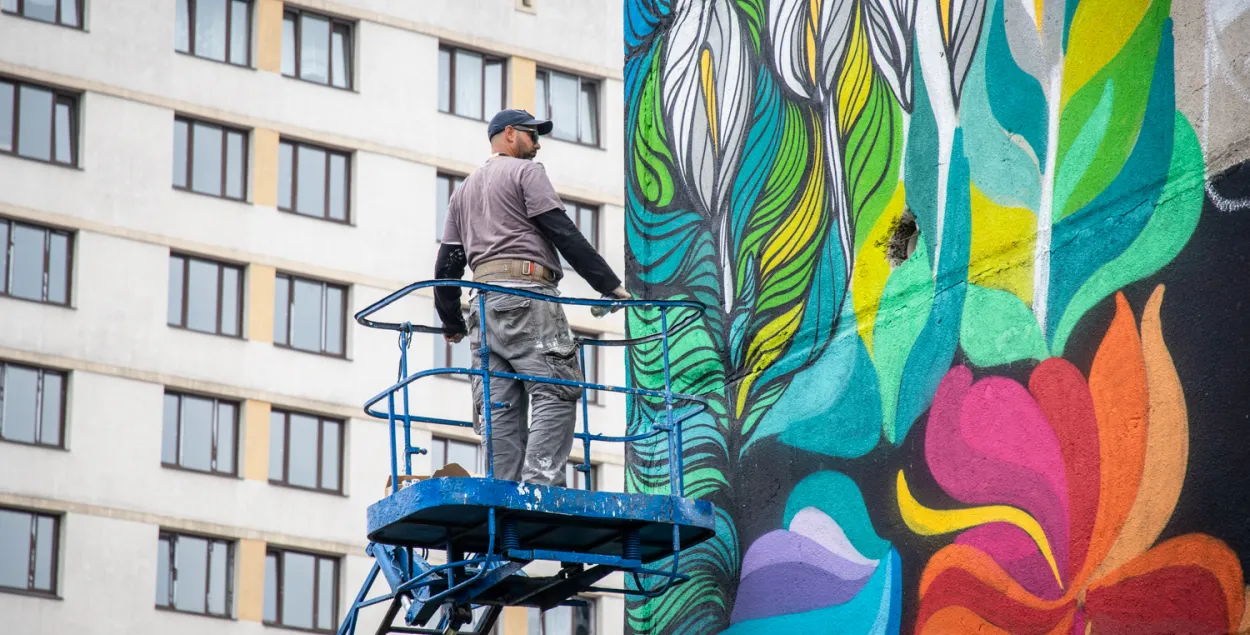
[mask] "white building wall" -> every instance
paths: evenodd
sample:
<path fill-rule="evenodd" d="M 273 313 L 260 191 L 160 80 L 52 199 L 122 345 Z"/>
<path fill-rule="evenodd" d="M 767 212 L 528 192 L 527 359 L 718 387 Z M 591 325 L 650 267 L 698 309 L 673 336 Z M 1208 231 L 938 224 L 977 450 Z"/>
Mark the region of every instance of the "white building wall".
<path fill-rule="evenodd" d="M 39 635 L 46 633 L 256 633 L 267 628 L 246 619 L 224 620 L 157 610 L 154 605 L 157 536 L 161 528 L 341 555 L 339 613 L 351 602 L 371 563 L 363 555 L 366 507 L 380 497 L 389 470 L 386 425 L 363 416 L 360 404 L 393 381 L 397 350 L 394 336 L 349 323 L 347 357 L 335 359 L 277 347 L 250 331 L 248 316 L 269 307 L 245 306 L 244 338 L 213 336 L 167 327 L 168 257 L 173 251 L 347 284 L 350 314 L 408 282 L 430 277 L 437 248 L 434 212 L 436 173 L 467 174 L 489 154 L 484 122 L 437 112 L 439 42 L 533 60 L 539 66 L 600 78 L 600 148 L 546 139 L 539 157 L 562 197 L 599 206 L 601 252 L 620 274 L 624 269 L 623 165 L 620 2 L 539 0 L 536 14 L 516 10 L 514 0 L 300 0 L 289 4 L 355 20 L 355 86 L 349 92 L 174 52 L 174 2 L 167 0 L 86 1 L 86 29 L 74 30 L 0 13 L 0 75 L 80 91 L 77 168 L 66 168 L 0 154 L 0 216 L 74 231 L 72 301 L 68 308 L 0 297 L 0 359 L 69 372 L 64 450 L 0 442 L 0 505 L 60 514 L 59 600 L 0 592 L 0 632 Z M 160 466 L 162 399 L 167 388 L 346 419 L 343 496 L 308 492 L 247 478 L 210 476 Z M 184 115 L 340 148 L 352 152 L 351 223 L 344 225 L 310 219 L 256 204 L 257 159 L 254 134 L 247 203 L 176 191 L 171 186 L 174 115 Z M 470 394 L 467 382 L 435 377 L 414 385 L 413 409 L 439 417 L 468 418 Z M 619 434 L 624 430 L 624 396 L 601 393 L 601 405 L 592 406 L 592 431 Z M 624 489 L 622 447 L 595 446 L 600 488 Z M 385 317 L 432 324 L 436 319 L 429 293 L 390 308 Z M 622 632 L 624 603 L 617 597 L 597 599 L 597 633 Z M 573 327 L 620 336 L 624 328 L 620 315 L 594 321 L 584 309 L 568 310 Z M 602 349 L 600 380 L 625 384 L 624 357 L 619 349 Z M 409 349 L 413 366 L 429 366 L 442 341 L 419 335 Z M 248 429 L 269 424 L 240 416 L 240 475 L 255 436 Z M 590 297 L 592 289 L 573 274 L 561 287 L 566 296 Z M 414 443 L 427 445 L 432 431 L 416 425 Z M 262 42 L 253 16 L 253 68 Z M 417 473 L 429 471 L 429 457 L 413 457 Z M 438 433 L 472 439 L 460 429 Z"/>

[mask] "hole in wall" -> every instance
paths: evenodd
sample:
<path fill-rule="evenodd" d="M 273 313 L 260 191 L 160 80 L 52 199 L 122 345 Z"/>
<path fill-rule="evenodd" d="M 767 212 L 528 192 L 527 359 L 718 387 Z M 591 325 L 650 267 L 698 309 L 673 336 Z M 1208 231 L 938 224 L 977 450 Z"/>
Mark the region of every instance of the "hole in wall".
<path fill-rule="evenodd" d="M 886 258 L 892 269 L 896 268 L 906 261 L 914 252 L 918 243 L 919 231 L 915 218 L 909 208 L 905 208 L 902 214 L 893 224 L 886 246 Z"/>

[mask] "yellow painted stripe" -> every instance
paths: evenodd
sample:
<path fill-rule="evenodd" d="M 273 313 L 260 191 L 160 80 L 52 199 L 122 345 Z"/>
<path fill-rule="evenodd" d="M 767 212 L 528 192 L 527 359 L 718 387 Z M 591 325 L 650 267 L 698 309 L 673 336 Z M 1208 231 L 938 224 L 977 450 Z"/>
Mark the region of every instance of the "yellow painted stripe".
<path fill-rule="evenodd" d="M 897 478 L 897 488 L 900 511 L 907 526 L 915 533 L 927 536 L 951 533 L 995 522 L 1004 522 L 1017 526 L 1028 534 L 1037 545 L 1049 565 L 1060 588 L 1064 588 L 1051 547 L 1042 527 L 1032 516 L 1020 509 L 1004 505 L 994 505 L 958 510 L 936 510 L 925 507 L 912 496 L 901 469 Z"/>
<path fill-rule="evenodd" d="M 714 151 L 719 155 L 719 140 L 718 136 L 716 88 L 715 84 L 714 63 L 709 49 L 704 48 L 700 58 L 700 64 L 702 87 L 709 125 L 709 129 L 712 139 Z"/>

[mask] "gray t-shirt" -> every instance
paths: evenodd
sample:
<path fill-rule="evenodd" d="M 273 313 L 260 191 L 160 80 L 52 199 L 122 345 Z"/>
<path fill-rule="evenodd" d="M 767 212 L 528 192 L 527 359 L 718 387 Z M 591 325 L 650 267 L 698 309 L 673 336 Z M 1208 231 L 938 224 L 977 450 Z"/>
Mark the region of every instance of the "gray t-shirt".
<path fill-rule="evenodd" d="M 443 243 L 462 244 L 471 270 L 479 264 L 499 259 L 522 259 L 538 263 L 562 275 L 555 248 L 542 234 L 532 219 L 545 212 L 564 209 L 564 205 L 551 184 L 542 165 L 529 160 L 498 156 L 477 169 L 457 188 L 449 201 Z"/>

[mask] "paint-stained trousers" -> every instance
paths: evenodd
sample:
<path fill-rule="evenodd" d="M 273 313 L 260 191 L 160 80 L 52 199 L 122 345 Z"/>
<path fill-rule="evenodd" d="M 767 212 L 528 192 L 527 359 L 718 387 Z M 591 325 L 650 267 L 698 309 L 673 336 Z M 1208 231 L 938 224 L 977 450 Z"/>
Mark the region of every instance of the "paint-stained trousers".
<path fill-rule="evenodd" d="M 576 407 L 582 388 L 491 377 L 491 399 L 493 403 L 509 403 L 507 408 L 492 408 L 494 478 L 564 486 L 565 466 L 574 440 Z M 494 293 L 487 296 L 485 303 L 490 370 L 582 382 L 576 346 L 562 306 L 556 303 Z M 473 368 L 481 368 L 478 302 L 472 301 L 468 321 Z M 473 377 L 473 392 L 476 410 L 475 429 L 483 435 L 482 409 L 483 384 L 480 377 Z M 556 295 L 555 288 L 530 290 L 547 295 Z M 532 422 L 527 422 L 529 406 L 533 406 Z"/>

